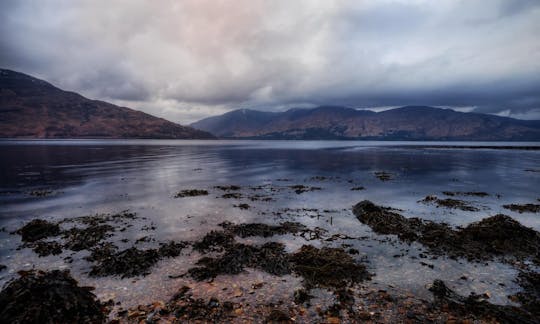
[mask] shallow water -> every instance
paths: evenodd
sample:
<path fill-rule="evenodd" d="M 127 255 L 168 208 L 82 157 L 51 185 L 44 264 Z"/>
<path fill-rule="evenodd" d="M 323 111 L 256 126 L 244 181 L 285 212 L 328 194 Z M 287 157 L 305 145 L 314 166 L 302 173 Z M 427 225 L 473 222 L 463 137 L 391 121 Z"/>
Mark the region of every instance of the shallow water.
<path fill-rule="evenodd" d="M 212 283 L 195 284 L 187 278 L 169 279 L 168 275 L 177 275 L 192 267 L 200 255 L 186 251 L 180 257 L 161 261 L 149 276 L 132 279 L 106 278 L 90 278 L 86 275 L 91 265 L 82 259 L 86 252 L 73 254 L 74 263 L 68 264 L 62 259 L 71 253 L 40 258 L 28 249 L 17 250 L 21 238 L 8 234 L 33 218 L 60 219 L 99 213 L 113 213 L 128 209 L 147 219 L 135 221 L 135 226 L 122 233 L 117 232 L 110 240 L 120 244 L 120 239 L 135 240 L 146 235 L 153 237 L 156 242 L 142 243 L 139 247 L 154 246 L 166 240 L 196 240 L 223 221 L 276 223 L 286 220 L 302 222 L 310 228 L 319 227 L 328 230 L 327 237 L 337 233 L 348 235 L 350 239 L 330 241 L 309 241 L 290 235 L 240 240 L 250 242 L 281 241 L 291 253 L 304 244 L 331 246 L 349 244 L 360 251 L 356 258 L 367 261 L 368 270 L 376 275 L 367 287 L 392 288 L 430 299 L 426 286 L 435 279 L 444 279 L 451 288 L 462 294 L 490 292 L 492 303 L 508 304 L 507 296 L 520 289 L 513 281 L 517 272 L 510 266 L 496 262 L 472 263 L 461 260 L 416 258 L 423 248 L 419 245 L 402 245 L 394 237 L 376 235 L 353 216 L 351 206 L 366 198 L 378 204 L 400 209 L 402 214 L 463 226 L 499 212 L 509 215 L 525 225 L 540 230 L 539 214 L 510 212 L 501 206 L 508 203 L 535 203 L 540 197 L 540 150 L 525 150 L 450 148 L 444 145 L 508 146 L 516 143 L 460 143 L 313 141 L 246 141 L 72 140 L 67 141 L 0 141 L 0 229 L 0 263 L 9 267 L 0 274 L 1 286 L 14 277 L 17 270 L 35 268 L 68 268 L 82 284 L 95 286 L 97 296 L 103 299 L 113 298 L 126 307 L 170 298 L 184 283 L 195 287 L 195 294 L 231 299 L 245 299 L 253 303 L 283 300 L 291 297 L 291 292 L 300 285 L 301 279 L 293 276 L 276 277 L 254 270 L 235 276 L 220 276 Z M 429 194 L 444 197 L 443 191 L 481 191 L 489 193 L 487 197 L 458 197 L 479 208 L 477 212 L 440 208 L 417 202 Z M 215 185 L 241 185 L 242 199 L 223 199 Z M 209 189 L 209 196 L 172 198 L 180 189 Z M 318 187 L 322 190 L 297 194 L 287 187 L 299 184 Z M 373 175 L 377 170 L 392 173 L 393 180 L 383 182 Z M 268 282 L 257 294 L 250 294 L 250 285 L 262 281 Z M 270 196 L 274 201 L 251 201 L 248 197 L 256 194 Z M 52 190 L 46 198 L 29 195 L 31 190 Z M 252 208 L 243 211 L 233 205 L 248 203 Z M 141 230 L 148 225 L 155 225 L 156 231 Z M 522 146 L 539 146 L 533 143 L 517 143 Z M 321 290 L 319 297 L 324 304 L 325 292 Z M 366 190 L 350 191 L 361 185 Z M 433 264 L 433 269 L 419 263 Z"/>

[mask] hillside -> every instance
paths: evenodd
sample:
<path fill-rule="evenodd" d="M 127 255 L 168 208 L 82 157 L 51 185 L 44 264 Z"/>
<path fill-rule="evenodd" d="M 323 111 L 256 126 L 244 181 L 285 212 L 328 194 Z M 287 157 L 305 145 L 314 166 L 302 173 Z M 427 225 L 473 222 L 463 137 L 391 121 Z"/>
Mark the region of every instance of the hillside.
<path fill-rule="evenodd" d="M 88 99 L 76 93 L 62 90 L 44 81 L 15 71 L 0 69 L 0 138 L 149 138 L 172 139 L 204 139 L 215 138 L 210 133 L 177 124 L 142 112 L 101 101 Z"/>
<path fill-rule="evenodd" d="M 294 139 L 367 139 L 390 140 L 456 140 L 497 141 L 540 141 L 540 121 L 527 121 L 485 114 L 457 112 L 453 110 L 422 106 L 409 106 L 378 112 L 366 110 L 357 110 L 345 107 L 324 106 L 312 109 L 292 109 L 284 112 L 272 113 L 245 109 L 237 110 L 218 116 L 207 118 L 191 124 L 192 127 L 210 132 L 221 138 Z"/>

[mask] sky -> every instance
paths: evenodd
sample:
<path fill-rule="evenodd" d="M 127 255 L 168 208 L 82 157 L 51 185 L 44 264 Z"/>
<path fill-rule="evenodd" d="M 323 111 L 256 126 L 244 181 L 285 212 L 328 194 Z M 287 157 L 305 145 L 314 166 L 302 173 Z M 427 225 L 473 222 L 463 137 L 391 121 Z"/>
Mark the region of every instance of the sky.
<path fill-rule="evenodd" d="M 63 89 L 78 92 L 90 98 L 103 100 L 140 110 L 184 124 L 239 108 L 280 111 L 290 108 L 335 105 L 381 110 L 406 105 L 427 105 L 527 119 L 540 119 L 540 0 L 276 0 L 164 0 L 160 1 L 140 0 L 1 0 L 0 5 L 0 67 L 16 70 L 46 80 Z"/>

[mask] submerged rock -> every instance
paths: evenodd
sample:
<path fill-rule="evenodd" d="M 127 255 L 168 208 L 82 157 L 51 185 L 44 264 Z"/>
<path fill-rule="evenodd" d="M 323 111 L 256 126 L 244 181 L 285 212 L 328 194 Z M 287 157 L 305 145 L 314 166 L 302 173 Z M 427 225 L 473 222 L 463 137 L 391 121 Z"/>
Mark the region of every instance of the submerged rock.
<path fill-rule="evenodd" d="M 102 304 L 97 300 L 95 295 L 90 292 L 91 288 L 79 287 L 76 280 L 71 277 L 68 271 L 55 270 L 48 272 L 36 271 L 20 272 L 20 278 L 11 281 L 0 293 L 0 322 L 5 323 L 105 323 L 106 317 L 102 310 Z"/>
<path fill-rule="evenodd" d="M 369 201 L 362 201 L 353 207 L 353 212 L 359 221 L 370 226 L 377 234 L 393 234 L 403 241 L 410 242 L 416 241 L 428 247 L 432 252 L 440 254 L 447 254 L 452 257 L 463 257 L 473 260 L 489 260 L 496 256 L 507 257 L 514 259 L 531 259 L 538 264 L 540 260 L 540 233 L 519 223 L 506 215 L 498 215 L 486 218 L 479 222 L 473 223 L 464 228 L 454 229 L 447 225 L 424 220 L 417 218 L 406 218 L 384 207 L 378 206 Z"/>

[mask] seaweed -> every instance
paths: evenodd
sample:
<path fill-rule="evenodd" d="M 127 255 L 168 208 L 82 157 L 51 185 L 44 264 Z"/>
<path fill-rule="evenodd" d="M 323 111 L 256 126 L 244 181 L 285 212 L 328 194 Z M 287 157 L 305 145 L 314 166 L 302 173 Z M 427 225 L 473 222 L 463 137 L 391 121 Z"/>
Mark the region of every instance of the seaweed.
<path fill-rule="evenodd" d="M 285 222 L 278 225 L 270 225 L 258 223 L 240 224 L 235 224 L 228 222 L 224 222 L 218 225 L 222 226 L 226 230 L 235 235 L 244 238 L 253 236 L 270 237 L 276 235 L 281 235 L 291 233 L 296 233 L 308 230 L 307 229 L 306 226 L 300 223 L 294 222 Z"/>
<path fill-rule="evenodd" d="M 371 279 L 371 275 L 363 264 L 356 263 L 354 259 L 341 248 L 332 248 L 324 247 L 320 249 L 307 245 L 303 245 L 300 250 L 290 256 L 289 260 L 292 264 L 293 271 L 304 278 L 304 285 L 309 288 L 320 286 L 329 288 L 334 287 L 342 287 L 349 283 L 356 283 Z"/>
<path fill-rule="evenodd" d="M 45 220 L 36 219 L 31 221 L 15 232 L 20 235 L 23 242 L 34 242 L 45 238 L 57 236 L 60 234 L 60 228 L 58 224 L 52 223 Z"/>
<path fill-rule="evenodd" d="M 375 177 L 376 177 L 380 180 L 384 182 L 384 181 L 388 181 L 393 179 L 393 175 L 391 173 L 384 171 L 378 171 L 374 172 Z"/>
<path fill-rule="evenodd" d="M 121 276 L 122 278 L 148 275 L 150 268 L 154 266 L 158 261 L 164 258 L 175 257 L 179 255 L 182 249 L 186 247 L 188 243 L 182 242 L 170 242 L 162 245 L 157 249 L 151 249 L 143 250 L 133 247 L 117 252 L 117 247 L 109 243 L 105 244 L 93 249 L 91 255 L 85 259 L 94 263 L 89 274 L 90 276 L 99 277 L 115 275 Z"/>
<path fill-rule="evenodd" d="M 467 297 L 460 296 L 445 285 L 442 280 L 435 280 L 429 290 L 433 293 L 435 301 L 434 302 L 435 307 L 442 309 L 449 309 L 454 313 L 462 317 L 470 317 L 471 315 L 476 319 L 481 319 L 490 322 L 517 323 L 537 323 L 537 318 L 530 313 L 520 308 L 512 306 L 507 306 L 495 305 L 483 300 L 481 295 L 472 294 Z"/>
<path fill-rule="evenodd" d="M 212 279 L 221 274 L 239 274 L 247 267 L 259 269 L 271 274 L 278 275 L 282 275 L 290 273 L 290 267 L 283 243 L 270 242 L 260 246 L 255 246 L 236 243 L 228 247 L 223 255 L 214 258 L 206 257 L 199 259 L 197 263 L 198 267 L 192 268 L 188 270 L 188 274 L 197 281 L 200 281 Z"/>
<path fill-rule="evenodd" d="M 20 277 L 10 282 L 0 293 L 0 322 L 5 323 L 104 323 L 107 318 L 102 311 L 103 305 L 97 300 L 95 295 L 90 292 L 91 288 L 77 286 L 77 281 L 70 276 L 69 271 L 54 270 L 49 272 L 35 271 L 19 272 Z"/>
<path fill-rule="evenodd" d="M 317 187 L 312 187 L 301 185 L 293 185 L 288 187 L 293 190 L 297 194 L 301 194 L 307 192 L 314 191 L 318 191 L 322 189 L 323 188 Z"/>
<path fill-rule="evenodd" d="M 428 203 L 434 203 L 439 207 L 443 207 L 453 209 L 457 209 L 465 211 L 469 211 L 474 212 L 480 210 L 476 207 L 472 206 L 467 202 L 462 200 L 448 198 L 444 199 L 440 199 L 433 195 L 429 195 L 419 202 Z"/>
<path fill-rule="evenodd" d="M 521 224 L 508 216 L 499 214 L 468 225 L 464 228 L 453 229 L 446 224 L 437 223 L 416 218 L 406 218 L 386 208 L 378 206 L 367 200 L 359 203 L 353 207 L 353 212 L 359 221 L 371 227 L 373 231 L 379 234 L 390 234 L 397 235 L 399 239 L 408 242 L 416 241 L 427 247 L 435 254 L 447 254 L 452 257 L 464 257 L 470 260 L 490 260 L 496 256 L 507 257 L 520 260 L 531 259 L 538 264 L 540 260 L 540 233 Z M 512 260 L 503 259 L 502 261 L 511 262 Z"/>
<path fill-rule="evenodd" d="M 540 204 L 533 204 L 530 203 L 526 204 L 511 204 L 503 205 L 503 208 L 508 209 L 515 212 L 519 212 L 520 214 L 525 212 L 530 213 L 539 213 L 540 211 Z"/>
<path fill-rule="evenodd" d="M 183 190 L 176 193 L 174 197 L 175 198 L 192 197 L 197 196 L 201 196 L 208 195 L 208 191 L 206 190 L 190 189 L 186 189 L 188 190 Z"/>
<path fill-rule="evenodd" d="M 114 232 L 115 230 L 113 226 L 106 224 L 101 225 L 91 225 L 85 228 L 72 228 L 64 232 L 64 239 L 67 241 L 64 245 L 65 248 L 75 251 L 79 251 L 88 249 L 93 247 L 110 235 L 110 232 Z"/>
<path fill-rule="evenodd" d="M 219 186 L 215 186 L 214 188 L 224 191 L 237 191 L 241 189 L 241 187 L 236 185 L 221 186 L 221 185 Z"/>

